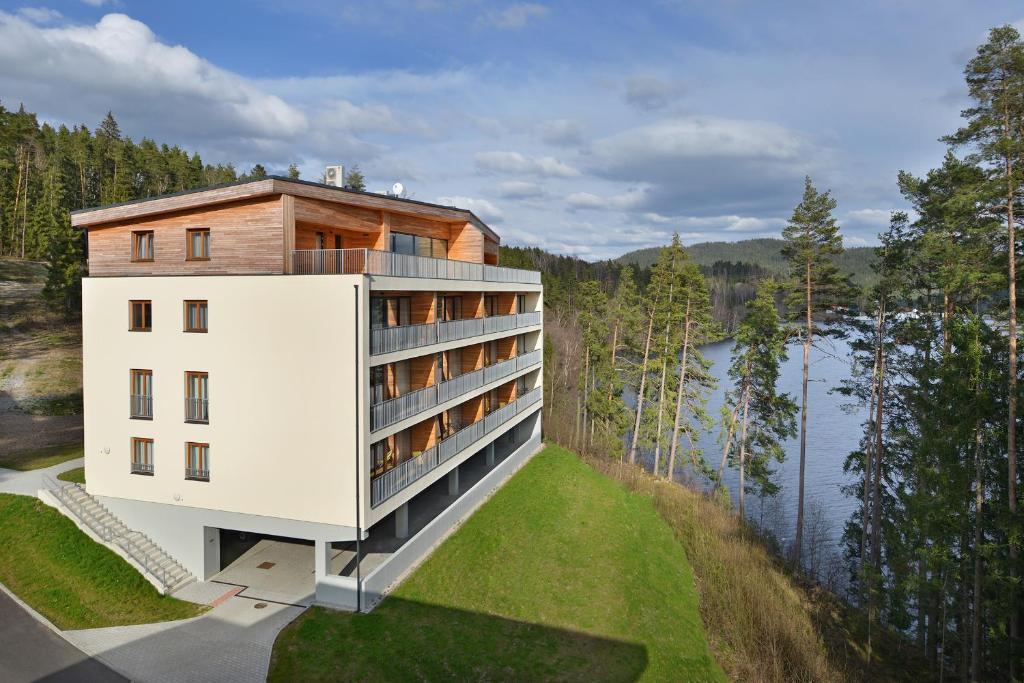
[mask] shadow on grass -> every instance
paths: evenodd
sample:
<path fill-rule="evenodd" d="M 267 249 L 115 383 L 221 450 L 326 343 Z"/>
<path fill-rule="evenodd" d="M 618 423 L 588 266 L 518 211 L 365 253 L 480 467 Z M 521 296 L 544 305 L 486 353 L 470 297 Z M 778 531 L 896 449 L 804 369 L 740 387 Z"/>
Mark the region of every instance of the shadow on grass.
<path fill-rule="evenodd" d="M 310 609 L 280 634 L 276 643 L 269 677 L 270 681 L 317 680 L 393 681 L 398 680 L 632 681 L 639 679 L 649 664 L 646 646 L 543 624 L 529 623 L 509 618 L 405 600 L 391 596 L 371 614 L 350 614 L 319 608 Z M 702 680 L 709 662 L 694 662 L 693 672 L 679 671 L 680 680 Z"/>

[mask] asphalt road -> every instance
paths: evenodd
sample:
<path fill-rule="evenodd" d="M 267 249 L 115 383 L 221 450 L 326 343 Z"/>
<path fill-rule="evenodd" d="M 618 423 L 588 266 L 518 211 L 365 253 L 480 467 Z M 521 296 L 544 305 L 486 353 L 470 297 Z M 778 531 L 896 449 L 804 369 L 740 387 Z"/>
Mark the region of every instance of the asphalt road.
<path fill-rule="evenodd" d="M 42 681 L 49 683 L 71 682 L 96 683 L 122 682 L 127 680 L 100 662 L 83 653 L 38 621 L 4 593 L 0 590 L 0 681 L 15 683 Z"/>

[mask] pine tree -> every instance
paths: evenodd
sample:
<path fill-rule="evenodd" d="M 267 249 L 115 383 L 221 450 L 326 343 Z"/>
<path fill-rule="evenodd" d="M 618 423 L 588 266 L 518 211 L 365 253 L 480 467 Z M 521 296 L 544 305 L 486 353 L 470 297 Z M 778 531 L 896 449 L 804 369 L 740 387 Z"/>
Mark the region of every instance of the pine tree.
<path fill-rule="evenodd" d="M 798 485 L 798 508 L 793 553 L 793 565 L 800 568 L 803 536 L 808 405 L 808 392 L 810 353 L 816 328 L 814 321 L 815 313 L 822 311 L 837 299 L 842 287 L 842 281 L 833 260 L 842 250 L 842 240 L 839 234 L 839 227 L 832 214 L 837 205 L 829 191 L 819 192 L 806 177 L 803 197 L 783 231 L 784 244 L 783 253 L 790 265 L 789 295 L 787 304 L 792 317 L 803 323 L 803 370 L 800 433 L 800 459 Z"/>
<path fill-rule="evenodd" d="M 354 165 L 346 174 L 344 181 L 344 186 L 348 189 L 360 191 L 366 191 L 365 179 L 363 174 L 357 165 Z"/>

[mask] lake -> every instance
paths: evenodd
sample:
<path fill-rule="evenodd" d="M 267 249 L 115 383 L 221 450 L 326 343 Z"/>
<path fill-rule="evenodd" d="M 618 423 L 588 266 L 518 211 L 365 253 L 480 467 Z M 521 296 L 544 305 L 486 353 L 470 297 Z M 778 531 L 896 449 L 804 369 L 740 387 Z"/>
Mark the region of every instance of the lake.
<path fill-rule="evenodd" d="M 825 571 L 823 566 L 829 559 L 842 557 L 841 539 L 845 523 L 857 507 L 857 500 L 844 494 L 841 488 L 855 479 L 843 472 L 843 464 L 848 454 L 858 448 L 867 414 L 867 405 L 849 410 L 850 399 L 832 391 L 851 374 L 851 350 L 845 340 L 821 339 L 811 353 L 805 493 L 805 539 L 816 538 L 818 552 L 807 561 L 817 560 L 819 573 Z M 781 488 L 775 497 L 762 500 L 750 494 L 747 498 L 747 516 L 756 524 L 774 533 L 784 546 L 791 542 L 795 528 L 799 471 L 799 436 L 785 443 L 786 461 L 774 465 L 774 480 Z M 718 387 L 709 397 L 707 411 L 717 422 L 699 440 L 705 460 L 716 470 L 721 457 L 719 416 L 725 392 L 730 386 L 728 375 L 732 340 L 702 346 L 704 357 L 713 362 L 712 373 L 718 381 Z M 800 406 L 802 366 L 802 346 L 790 345 L 788 359 L 781 369 L 778 391 L 789 393 Z M 737 501 L 738 473 L 735 469 L 726 469 L 725 481 L 735 506 Z M 646 464 L 650 468 L 651 456 L 647 453 Z M 832 577 L 841 583 L 843 577 Z"/>

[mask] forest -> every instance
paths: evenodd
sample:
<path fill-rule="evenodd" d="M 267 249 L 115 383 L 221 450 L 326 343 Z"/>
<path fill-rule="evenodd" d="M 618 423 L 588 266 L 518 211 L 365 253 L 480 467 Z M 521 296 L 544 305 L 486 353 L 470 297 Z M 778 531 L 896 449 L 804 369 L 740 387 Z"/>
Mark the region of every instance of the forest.
<path fill-rule="evenodd" d="M 778 259 L 746 279 L 741 316 L 724 318 L 712 303 L 712 284 L 723 272 L 678 243 L 609 263 L 587 265 L 527 249 L 509 254 L 509 259 L 544 270 L 547 289 L 545 406 L 548 437 L 594 456 L 647 466 L 653 475 L 680 482 L 698 476 L 720 490 L 724 467 L 738 469 L 741 483 L 735 510 L 742 519 L 745 495 L 755 493 L 796 498 L 796 528 L 779 550 L 797 574 L 806 572 L 804 478 L 810 350 L 824 337 L 845 336 L 856 350 L 850 378 L 826 378 L 868 414 L 859 448 L 848 455 L 845 466 L 857 483 L 844 492 L 858 503 L 844 531 L 848 600 L 862 609 L 873 624 L 904 634 L 939 680 L 1019 680 L 1022 675 L 1021 617 L 1022 529 L 1019 508 L 1019 378 L 1017 264 L 1021 247 L 1017 235 L 1024 212 L 1024 44 L 1013 26 L 994 28 L 963 70 L 972 105 L 963 111 L 963 125 L 943 138 L 948 150 L 940 165 L 919 176 L 903 171 L 893 180 L 912 212 L 895 211 L 872 252 L 844 250 L 836 214 L 837 198 L 808 181 L 779 242 L 762 242 L 756 251 L 777 250 Z M 711 380 L 700 345 L 720 337 L 730 321 L 734 345 L 725 410 L 717 417 L 704 410 Z M 795 490 L 782 490 L 773 480 L 773 467 L 786 456 L 782 442 L 795 437 L 801 476 Z M 781 361 L 790 353 L 803 358 L 802 396 L 777 392 Z M 697 430 L 719 429 L 722 451 L 708 454 L 693 446 Z M 870 268 L 870 276 L 851 277 L 851 262 Z"/>
<path fill-rule="evenodd" d="M 747 494 L 795 498 L 799 512 L 789 542 L 771 540 L 797 576 L 807 571 L 803 467 L 806 459 L 808 381 L 828 379 L 869 414 L 860 445 L 845 461 L 858 483 L 844 492 L 858 503 L 845 528 L 846 599 L 863 610 L 873 624 L 904 634 L 940 680 L 1016 680 L 1024 676 L 1021 625 L 1022 527 L 1018 502 L 1020 419 L 1017 280 L 1018 232 L 1024 213 L 1024 43 L 1016 29 L 1006 26 L 994 29 L 963 69 L 971 101 L 960 127 L 943 138 L 948 149 L 939 166 L 919 176 L 903 171 L 893 181 L 912 211 L 894 213 L 874 248 L 844 249 L 836 213 L 839 199 L 808 177 L 780 240 L 684 248 L 677 236 L 669 245 L 597 264 L 532 248 L 502 248 L 502 264 L 542 270 L 545 288 L 545 426 L 547 438 L 593 457 L 642 466 L 667 482 L 702 481 L 743 521 Z M 95 129 L 40 124 L 32 113 L 0 107 L 0 256 L 47 261 L 49 275 L 45 294 L 54 306 L 75 315 L 87 257 L 80 235 L 70 228 L 68 211 L 267 174 L 261 165 L 241 175 L 229 164 L 210 165 L 180 147 L 124 137 L 111 114 Z M 856 351 L 850 378 L 811 378 L 810 349 L 828 336 L 846 336 Z M 724 411 L 714 416 L 705 407 L 713 379 L 701 346 L 728 335 L 734 339 Z M 802 474 L 795 491 L 781 488 L 773 478 L 774 467 L 787 456 L 782 443 L 795 437 Z M 791 354 L 802 358 L 802 394 L 791 395 L 777 391 L 781 362 Z M 718 429 L 722 450 L 708 454 L 695 446 L 698 430 Z M 721 489 L 726 467 L 739 473 L 739 496 L 731 502 Z"/>

